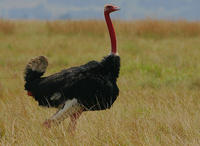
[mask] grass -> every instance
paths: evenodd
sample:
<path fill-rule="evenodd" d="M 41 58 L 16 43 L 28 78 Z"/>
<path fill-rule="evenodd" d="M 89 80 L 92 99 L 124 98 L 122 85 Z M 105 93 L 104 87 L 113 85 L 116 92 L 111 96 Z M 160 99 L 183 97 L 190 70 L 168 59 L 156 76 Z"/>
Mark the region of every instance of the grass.
<path fill-rule="evenodd" d="M 14 33 L 16 28 L 15 29 L 15 25 L 12 21 L 0 19 L 0 33 L 6 34 L 10 34 Z"/>
<path fill-rule="evenodd" d="M 200 34 L 200 22 L 194 22 L 183 20 L 173 21 L 165 20 L 147 19 L 143 19 L 145 20 L 129 21 L 114 21 L 116 29 L 119 33 L 126 35 L 127 33 L 131 35 L 150 38 L 155 37 L 159 38 L 162 37 L 167 37 L 182 36 L 186 37 L 199 36 Z M 48 32 L 53 33 L 65 34 L 84 33 L 88 35 L 89 34 L 101 35 L 105 35 L 107 29 L 105 26 L 105 22 L 103 21 L 91 20 L 82 21 L 78 20 L 80 21 L 60 21 L 46 22 L 47 26 Z"/>
<path fill-rule="evenodd" d="M 54 113 L 55 109 L 40 108 L 32 98 L 27 96 L 24 90 L 23 71 L 26 64 L 30 58 L 40 55 L 44 55 L 48 57 L 49 61 L 49 65 L 46 76 L 68 67 L 83 64 L 92 59 L 99 60 L 104 56 L 108 54 L 110 45 L 105 23 L 98 21 L 42 22 L 38 21 L 22 21 L 12 22 L 15 31 L 11 33 L 0 33 L 0 141 L 0 145 L 148 145 L 200 145 L 200 64 L 200 37 L 199 22 L 152 20 L 147 20 L 131 22 L 115 21 L 117 33 L 119 53 L 121 57 L 121 70 L 118 82 L 120 89 L 120 95 L 110 110 L 95 112 L 86 112 L 80 117 L 75 137 L 67 133 L 67 128 L 69 120 L 66 120 L 57 127 L 50 129 L 46 129 L 42 127 L 42 122 Z"/>

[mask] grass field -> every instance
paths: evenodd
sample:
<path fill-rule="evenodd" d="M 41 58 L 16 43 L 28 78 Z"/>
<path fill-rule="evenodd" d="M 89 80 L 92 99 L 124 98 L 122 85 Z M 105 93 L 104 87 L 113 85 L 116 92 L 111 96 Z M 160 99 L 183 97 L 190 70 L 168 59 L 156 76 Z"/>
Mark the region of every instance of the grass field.
<path fill-rule="evenodd" d="M 46 76 L 66 68 L 86 63 L 91 60 L 100 60 L 110 52 L 110 42 L 105 23 L 102 21 L 71 21 L 67 22 L 63 21 L 50 22 L 34 21 L 21 21 L 13 22 L 1 20 L 0 23 L 0 145 L 110 145 L 134 145 L 138 146 L 175 145 L 200 145 L 200 22 L 174 21 L 154 20 L 146 19 L 148 20 L 129 22 L 115 21 L 118 41 L 119 53 L 121 57 L 121 69 L 118 83 L 120 90 L 120 95 L 110 110 L 95 112 L 85 112 L 79 120 L 77 130 L 74 136 L 70 135 L 67 131 L 69 120 L 66 120 L 58 126 L 51 129 L 45 129 L 42 125 L 43 121 L 51 116 L 57 110 L 39 107 L 31 97 L 27 96 L 24 90 L 23 71 L 26 64 L 30 58 L 40 55 L 44 55 L 48 57 L 49 61 L 49 65 Z"/>

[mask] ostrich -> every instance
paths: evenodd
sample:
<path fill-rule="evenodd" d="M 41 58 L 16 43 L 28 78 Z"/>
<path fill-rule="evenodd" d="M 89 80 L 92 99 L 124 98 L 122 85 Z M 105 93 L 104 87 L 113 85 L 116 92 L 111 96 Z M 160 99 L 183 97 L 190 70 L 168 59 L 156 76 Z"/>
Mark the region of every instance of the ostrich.
<path fill-rule="evenodd" d="M 120 57 L 118 56 L 117 49 L 116 37 L 113 25 L 110 17 L 110 13 L 119 10 L 119 7 L 115 6 L 111 4 L 107 4 L 104 8 L 104 12 L 105 18 L 109 32 L 111 41 L 111 54 L 103 58 L 100 62 L 96 61 L 91 61 L 83 65 L 76 67 L 72 67 L 68 69 L 62 70 L 62 71 L 46 77 L 42 77 L 45 72 L 48 65 L 47 58 L 43 56 L 39 56 L 30 60 L 25 69 L 24 73 L 25 85 L 25 89 L 28 95 L 33 97 L 39 104 L 39 106 L 50 107 L 54 107 L 59 109 L 53 116 L 46 120 L 43 124 L 45 127 L 50 128 L 52 124 L 59 123 L 69 116 L 71 118 L 69 129 L 74 130 L 76 125 L 77 120 L 83 111 L 93 111 L 109 109 L 117 98 L 119 94 L 119 90 L 116 82 L 119 75 L 120 67 Z"/>

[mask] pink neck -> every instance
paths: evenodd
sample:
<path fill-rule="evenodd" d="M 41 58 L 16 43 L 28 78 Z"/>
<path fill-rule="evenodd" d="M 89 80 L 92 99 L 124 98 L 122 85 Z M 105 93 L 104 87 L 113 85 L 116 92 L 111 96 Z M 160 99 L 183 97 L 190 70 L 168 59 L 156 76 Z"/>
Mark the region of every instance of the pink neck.
<path fill-rule="evenodd" d="M 117 48 L 116 37 L 114 28 L 109 14 L 108 12 L 104 12 L 105 18 L 109 32 L 111 41 L 111 49 L 112 47 L 111 53 L 116 54 L 117 52 Z"/>

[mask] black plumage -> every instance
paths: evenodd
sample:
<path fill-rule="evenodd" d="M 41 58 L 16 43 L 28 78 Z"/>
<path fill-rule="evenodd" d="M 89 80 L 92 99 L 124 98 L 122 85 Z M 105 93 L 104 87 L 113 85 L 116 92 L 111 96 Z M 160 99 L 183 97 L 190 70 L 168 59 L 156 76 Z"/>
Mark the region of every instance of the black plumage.
<path fill-rule="evenodd" d="M 44 73 L 48 63 L 45 57 L 41 56 L 31 60 L 27 66 L 25 70 L 25 89 L 32 94 L 36 101 L 38 101 L 39 105 L 49 107 L 58 107 L 66 101 L 70 99 L 77 99 L 78 103 L 84 107 L 84 110 L 103 110 L 111 107 L 114 102 L 119 94 L 119 90 L 116 83 L 117 79 L 119 75 L 120 67 L 120 57 L 114 54 L 104 57 L 101 62 L 91 61 L 83 65 L 63 70 L 61 72 L 51 75 L 47 77 L 41 77 Z M 55 96 L 58 95 L 58 97 Z"/>
<path fill-rule="evenodd" d="M 111 42 L 111 54 L 105 57 L 99 62 L 95 61 L 91 61 L 84 65 L 63 70 L 60 72 L 46 77 L 42 77 L 46 70 L 48 63 L 46 57 L 42 56 L 37 57 L 30 60 L 25 69 L 25 88 L 28 92 L 28 95 L 33 96 L 40 106 L 51 107 L 55 107 L 59 109 L 52 117 L 48 119 L 44 122 L 44 126 L 51 127 L 52 122 L 53 123 L 59 122 L 70 116 L 71 121 L 70 125 L 71 129 L 75 129 L 76 121 L 79 117 L 83 111 L 104 110 L 110 108 L 119 95 L 119 90 L 116 82 L 119 75 L 120 67 L 120 58 L 117 54 L 117 48 L 116 37 L 114 29 L 112 22 L 110 18 L 110 13 L 119 10 L 119 7 L 110 4 L 106 4 L 104 8 L 104 14 L 105 18 L 108 28 L 110 36 Z"/>

